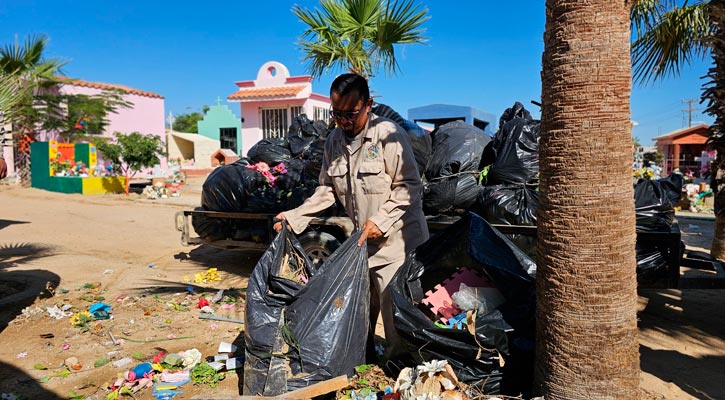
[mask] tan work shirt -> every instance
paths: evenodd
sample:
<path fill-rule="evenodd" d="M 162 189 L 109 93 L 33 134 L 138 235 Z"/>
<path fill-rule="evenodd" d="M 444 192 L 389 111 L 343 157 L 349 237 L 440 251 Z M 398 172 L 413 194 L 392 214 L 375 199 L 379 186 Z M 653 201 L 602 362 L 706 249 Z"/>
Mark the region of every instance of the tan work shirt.
<path fill-rule="evenodd" d="M 306 229 L 311 219 L 334 204 L 336 194 L 348 214 L 360 229 L 368 219 L 375 223 L 383 233 L 383 237 L 375 240 L 368 240 L 369 268 L 390 264 L 405 258 L 406 254 L 428 239 L 429 234 L 422 206 L 423 187 L 414 157 L 412 146 L 406 133 L 394 123 L 371 113 L 365 129 L 351 142 L 339 128 L 332 131 L 326 140 L 322 167 L 319 179 L 320 184 L 312 196 L 297 208 L 283 213 L 294 232 L 300 233 Z"/>

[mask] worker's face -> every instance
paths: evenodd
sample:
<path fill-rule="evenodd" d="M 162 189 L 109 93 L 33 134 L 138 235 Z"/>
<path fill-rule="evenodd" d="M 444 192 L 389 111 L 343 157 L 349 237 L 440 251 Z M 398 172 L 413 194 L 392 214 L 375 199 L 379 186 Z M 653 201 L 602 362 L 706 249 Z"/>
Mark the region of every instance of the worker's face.
<path fill-rule="evenodd" d="M 357 92 L 352 92 L 344 96 L 338 93 L 333 91 L 331 95 L 332 106 L 331 117 L 348 137 L 354 137 L 364 129 L 368 119 L 368 114 L 372 105 L 372 99 L 366 101 L 362 100 Z"/>

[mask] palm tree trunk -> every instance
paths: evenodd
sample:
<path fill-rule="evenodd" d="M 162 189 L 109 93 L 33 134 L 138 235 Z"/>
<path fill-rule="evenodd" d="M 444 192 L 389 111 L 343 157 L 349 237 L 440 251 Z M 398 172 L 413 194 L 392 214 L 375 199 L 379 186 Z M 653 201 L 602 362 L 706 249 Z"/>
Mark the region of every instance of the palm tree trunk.
<path fill-rule="evenodd" d="M 593 0 L 583 2 L 572 0 L 546 0 L 547 15 L 542 78 L 542 134 L 540 146 L 540 204 L 538 214 L 537 335 L 536 388 L 547 400 L 568 399 L 640 399 L 638 337 L 636 320 L 635 229 L 633 191 L 631 183 L 632 144 L 630 114 L 631 73 L 629 49 L 630 39 L 628 5 L 627 1 Z"/>
<path fill-rule="evenodd" d="M 708 11 L 714 28 L 711 37 L 706 38 L 712 54 L 713 64 L 707 73 L 708 82 L 703 85 L 702 102 L 706 102 L 707 106 L 706 112 L 715 118 L 714 122 L 710 127 L 710 137 L 708 141 L 711 147 L 717 151 L 717 156 L 713 163 L 711 186 L 715 196 L 714 202 L 716 217 L 715 228 L 711 250 L 711 255 L 721 260 L 725 260 L 725 137 L 723 127 L 725 123 L 725 5 L 720 1 L 713 1 L 708 4 Z"/>

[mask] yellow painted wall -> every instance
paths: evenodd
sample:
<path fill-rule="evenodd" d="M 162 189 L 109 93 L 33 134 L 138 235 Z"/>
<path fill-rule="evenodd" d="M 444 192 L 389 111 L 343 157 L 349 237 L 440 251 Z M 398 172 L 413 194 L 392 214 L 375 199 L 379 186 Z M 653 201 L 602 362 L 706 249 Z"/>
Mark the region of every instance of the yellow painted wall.
<path fill-rule="evenodd" d="M 88 177 L 82 179 L 83 185 L 82 194 L 96 194 L 117 193 L 121 193 L 125 191 L 125 177 Z"/>

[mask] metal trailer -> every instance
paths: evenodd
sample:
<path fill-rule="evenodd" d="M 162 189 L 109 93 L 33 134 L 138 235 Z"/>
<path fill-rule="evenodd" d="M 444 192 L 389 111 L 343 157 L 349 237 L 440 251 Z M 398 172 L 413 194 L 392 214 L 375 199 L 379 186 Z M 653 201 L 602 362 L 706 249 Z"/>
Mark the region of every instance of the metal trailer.
<path fill-rule="evenodd" d="M 262 214 L 188 210 L 177 212 L 175 218 L 176 229 L 181 232 L 181 244 L 185 246 L 207 245 L 227 250 L 248 250 L 265 251 L 274 237 L 273 228 L 275 214 Z M 687 256 L 681 243 L 681 234 L 679 226 L 676 221 L 668 232 L 637 231 L 637 241 L 656 244 L 665 256 L 668 268 L 667 277 L 652 284 L 639 284 L 641 288 L 712 289 L 725 289 L 725 274 L 724 263 L 711 259 L 705 255 Z M 308 229 L 298 236 L 299 241 L 313 262 L 321 263 L 348 237 L 352 234 L 354 228 L 351 220 L 346 217 L 332 216 L 313 219 Z M 226 220 L 244 220 L 246 225 L 257 228 L 263 234 L 244 240 L 237 240 L 230 238 L 211 240 L 192 235 L 191 220 L 195 215 Z M 492 225 L 503 234 L 512 235 L 536 236 L 536 226 Z M 458 216 L 427 216 L 429 229 L 432 233 L 443 230 L 458 220 Z"/>

